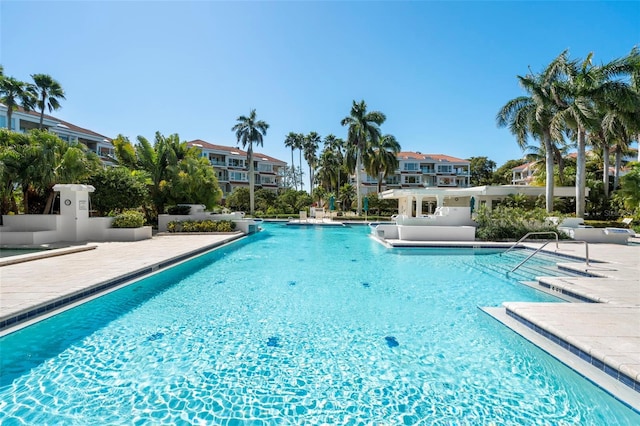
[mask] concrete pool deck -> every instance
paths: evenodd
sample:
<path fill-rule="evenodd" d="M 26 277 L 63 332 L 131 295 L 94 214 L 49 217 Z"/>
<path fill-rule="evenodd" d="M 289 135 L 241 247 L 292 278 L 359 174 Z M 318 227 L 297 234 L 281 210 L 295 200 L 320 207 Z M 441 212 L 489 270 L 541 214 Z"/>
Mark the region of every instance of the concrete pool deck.
<path fill-rule="evenodd" d="M 152 273 L 241 237 L 242 233 L 231 234 L 173 235 L 155 236 L 151 239 L 134 242 L 113 242 L 80 244 L 65 248 L 37 253 L 33 260 L 13 264 L 10 257 L 0 263 L 0 336 L 26 325 L 34 320 L 92 296 L 96 296 L 105 291 L 114 289 L 118 286 Z M 49 257 L 41 257 L 48 253 Z"/>
<path fill-rule="evenodd" d="M 550 244 L 544 250 L 571 257 L 559 263 L 561 267 L 600 277 L 539 278 L 538 285 L 541 290 L 597 303 L 530 303 L 506 301 L 503 307 L 483 309 L 495 318 L 611 393 L 640 412 L 640 277 L 640 246 L 625 246 L 609 244 L 589 244 L 590 259 L 597 261 L 588 266 L 583 262 L 571 258 L 584 258 L 584 246 L 575 244 L 561 244 L 557 253 L 554 245 Z M 67 308 L 83 302 L 86 297 L 97 297 L 106 285 L 110 290 L 233 240 L 240 238 L 242 234 L 228 235 L 161 235 L 139 242 L 91 243 L 92 249 L 20 263 L 0 265 L 0 336 L 57 312 L 62 304 Z M 526 247 L 537 248 L 540 243 L 526 243 Z M 628 384 L 623 379 L 628 377 L 636 381 Z M 471 245 L 488 246 L 477 242 Z"/>

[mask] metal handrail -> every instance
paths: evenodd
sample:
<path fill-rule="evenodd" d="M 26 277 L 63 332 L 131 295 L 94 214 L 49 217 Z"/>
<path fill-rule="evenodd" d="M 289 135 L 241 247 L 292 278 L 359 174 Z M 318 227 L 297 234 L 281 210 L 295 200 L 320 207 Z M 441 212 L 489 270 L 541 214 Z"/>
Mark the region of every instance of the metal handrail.
<path fill-rule="evenodd" d="M 541 231 L 539 232 L 529 232 L 501 254 L 505 254 L 512 250 L 515 247 L 521 242 L 527 238 L 531 235 L 540 235 L 551 234 L 555 235 L 556 243 L 556 250 L 558 250 L 558 246 L 559 238 L 558 233 L 554 231 Z"/>
<path fill-rule="evenodd" d="M 586 241 L 576 240 L 569 240 L 567 241 L 562 241 L 562 243 L 583 243 L 585 246 L 585 262 L 587 266 L 590 266 L 589 259 L 589 255 L 588 244 Z M 526 258 L 509 272 L 513 272 L 516 270 L 536 254 L 542 250 L 545 246 L 552 241 L 547 241 L 530 255 Z M 558 242 L 556 240 L 556 247 Z"/>

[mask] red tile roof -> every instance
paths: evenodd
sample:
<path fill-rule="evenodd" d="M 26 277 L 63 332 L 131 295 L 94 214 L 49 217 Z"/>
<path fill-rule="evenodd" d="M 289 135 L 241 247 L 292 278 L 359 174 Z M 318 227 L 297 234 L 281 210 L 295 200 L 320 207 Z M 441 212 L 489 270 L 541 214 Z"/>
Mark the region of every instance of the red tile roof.
<path fill-rule="evenodd" d="M 244 151 L 237 147 L 227 146 L 212 144 L 208 142 L 198 139 L 192 141 L 189 141 L 186 143 L 190 146 L 199 146 L 205 149 L 212 150 L 216 150 L 228 152 L 237 155 L 245 156 L 248 154 Z M 268 161 L 274 163 L 286 164 L 286 162 L 264 154 L 254 151 L 254 160 L 259 160 Z"/>
<path fill-rule="evenodd" d="M 465 163 L 468 164 L 470 161 L 458 158 L 442 154 L 423 154 L 419 152 L 414 152 L 404 151 L 397 154 L 399 159 L 429 160 L 437 162 Z"/>
<path fill-rule="evenodd" d="M 108 137 L 88 129 L 80 127 L 68 122 L 52 116 L 44 114 L 45 119 L 57 122 L 65 126 L 70 130 L 73 131 L 87 134 L 105 139 L 109 142 L 111 142 L 111 138 Z M 25 111 L 23 107 L 18 106 L 17 111 L 18 111 L 24 114 L 27 114 L 36 118 L 37 118 L 39 122 L 40 112 L 36 111 Z"/>

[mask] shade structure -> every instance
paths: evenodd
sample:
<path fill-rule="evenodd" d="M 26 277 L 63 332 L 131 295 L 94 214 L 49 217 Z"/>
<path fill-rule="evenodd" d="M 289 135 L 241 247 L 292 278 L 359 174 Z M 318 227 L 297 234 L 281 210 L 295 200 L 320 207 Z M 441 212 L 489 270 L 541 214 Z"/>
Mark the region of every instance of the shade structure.
<path fill-rule="evenodd" d="M 335 209 L 335 197 L 333 196 L 331 196 L 329 200 L 329 207 L 330 211 L 334 211 Z"/>
<path fill-rule="evenodd" d="M 369 208 L 369 202 L 368 197 L 365 197 L 364 200 L 363 210 L 366 212 L 368 212 Z"/>

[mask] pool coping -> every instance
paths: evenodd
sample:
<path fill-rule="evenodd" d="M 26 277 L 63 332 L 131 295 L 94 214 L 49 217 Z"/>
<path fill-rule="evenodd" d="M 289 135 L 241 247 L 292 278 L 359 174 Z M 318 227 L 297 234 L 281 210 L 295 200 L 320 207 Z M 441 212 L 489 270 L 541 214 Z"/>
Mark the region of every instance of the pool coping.
<path fill-rule="evenodd" d="M 41 251 L 29 253 L 26 254 L 0 258 L 0 267 L 26 262 L 52 257 L 96 249 L 98 245 L 92 244 L 87 244 L 83 245 L 75 245 L 56 248 L 49 248 L 44 245 L 30 246 L 32 245 L 24 246 L 11 246 L 10 248 L 28 249 L 32 248 L 37 249 L 42 249 Z M 0 250 L 6 248 L 8 247 L 0 247 Z"/>
<path fill-rule="evenodd" d="M 477 307 L 483 312 L 522 337 L 571 369 L 596 386 L 602 389 L 633 410 L 640 413 L 640 392 L 614 377 L 598 364 L 587 361 L 593 358 L 585 353 L 581 356 L 578 348 L 572 351 L 564 347 L 545 335 L 538 332 L 528 324 L 509 314 L 505 307 Z"/>
<path fill-rule="evenodd" d="M 135 281 L 170 267 L 227 244 L 246 237 L 243 233 L 228 234 L 222 239 L 186 252 L 151 263 L 142 267 L 100 282 L 95 283 L 87 287 L 52 298 L 46 301 L 12 313 L 4 316 L 0 317 L 0 337 L 12 333 L 43 319 L 84 302 L 94 297 L 98 297 L 109 292 L 117 289 L 121 286 L 130 284 Z M 58 256 L 66 254 L 96 249 L 97 245 L 83 246 L 84 250 L 67 251 L 56 253 L 52 253 L 48 256 L 38 257 L 40 259 Z"/>

